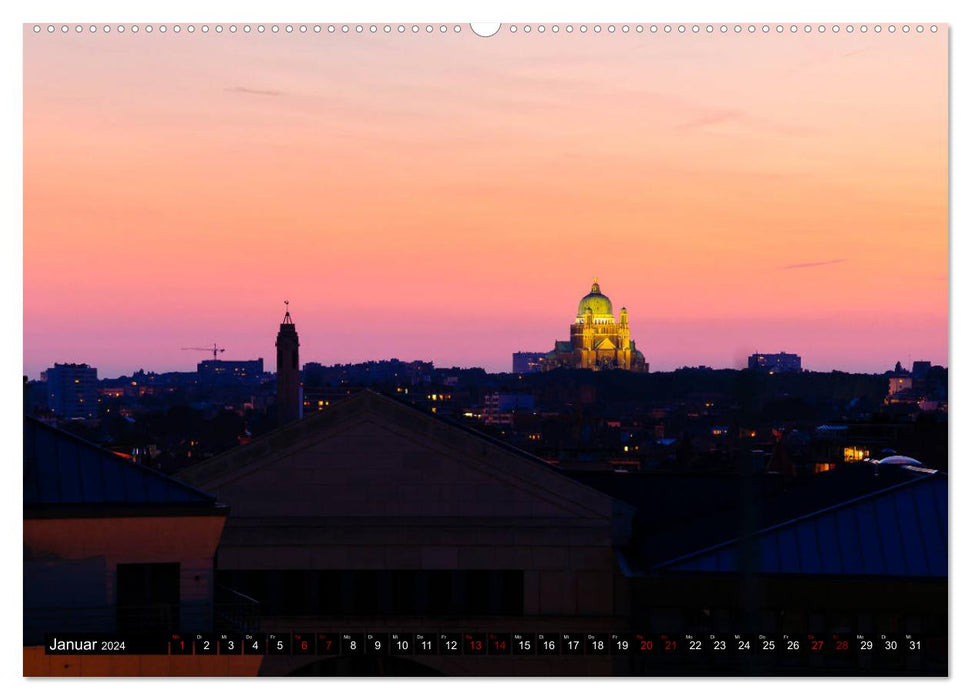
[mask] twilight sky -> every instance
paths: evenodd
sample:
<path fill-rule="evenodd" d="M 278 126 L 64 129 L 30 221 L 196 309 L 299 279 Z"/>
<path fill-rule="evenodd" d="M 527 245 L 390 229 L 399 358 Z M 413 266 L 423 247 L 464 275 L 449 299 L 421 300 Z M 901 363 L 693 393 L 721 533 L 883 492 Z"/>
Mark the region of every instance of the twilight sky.
<path fill-rule="evenodd" d="M 348 362 L 395 357 L 508 372 L 514 350 L 546 351 L 563 338 L 595 274 L 615 306 L 629 309 L 632 335 L 655 371 L 696 364 L 739 368 L 751 352 L 797 351 L 809 370 L 881 371 L 920 358 L 947 365 L 947 33 L 767 34 L 508 34 L 479 39 L 465 27 L 460 35 L 222 34 L 24 34 L 24 372 L 33 377 L 55 362 L 88 362 L 110 377 L 139 369 L 191 371 L 207 355 L 179 349 L 219 342 L 226 360 L 262 357 L 275 370 L 275 336 L 287 298 L 301 339 L 301 361 Z"/>

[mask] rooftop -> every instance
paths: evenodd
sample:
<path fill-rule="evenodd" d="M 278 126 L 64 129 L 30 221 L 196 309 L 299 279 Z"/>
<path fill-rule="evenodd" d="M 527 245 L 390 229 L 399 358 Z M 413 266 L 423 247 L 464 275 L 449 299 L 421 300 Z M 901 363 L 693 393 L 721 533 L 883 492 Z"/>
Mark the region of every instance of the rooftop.
<path fill-rule="evenodd" d="M 26 514 L 41 514 L 46 509 L 71 509 L 152 507 L 157 508 L 188 507 L 210 509 L 217 507 L 215 497 L 148 468 L 116 455 L 71 434 L 25 416 L 23 425 L 24 451 L 23 466 L 24 472 L 23 501 Z"/>

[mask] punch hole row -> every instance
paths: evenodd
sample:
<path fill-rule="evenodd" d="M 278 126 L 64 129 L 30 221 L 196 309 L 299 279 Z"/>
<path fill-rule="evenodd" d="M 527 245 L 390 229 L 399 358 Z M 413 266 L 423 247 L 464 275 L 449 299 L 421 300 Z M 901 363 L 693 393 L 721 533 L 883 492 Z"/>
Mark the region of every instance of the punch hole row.
<path fill-rule="evenodd" d="M 420 25 L 332 24 L 266 25 L 262 24 L 198 25 L 94 25 L 57 25 L 51 24 L 44 26 L 34 24 L 33 33 L 47 32 L 51 34 L 86 33 L 154 33 L 218 33 L 271 34 L 342 33 L 348 34 L 407 33 L 462 33 L 461 25 Z"/>
<path fill-rule="evenodd" d="M 865 33 L 871 29 L 869 25 L 859 25 L 858 30 L 855 25 L 784 25 L 780 24 L 718 25 L 706 24 L 652 25 L 631 25 L 627 24 L 591 25 L 582 24 L 578 25 L 539 25 L 514 25 L 507 27 L 510 33 L 530 33 L 534 31 L 539 33 L 564 31 L 568 33 L 621 33 L 626 34 L 631 32 L 640 33 L 648 32 L 653 34 L 662 33 L 696 34 L 703 33 L 767 34 L 772 33 L 825 33 L 829 31 L 836 33 L 843 31 L 851 33 L 856 30 Z M 886 31 L 890 33 L 915 31 L 922 34 L 925 30 L 924 25 L 886 25 Z M 872 30 L 877 33 L 884 31 L 884 25 L 872 25 Z M 930 25 L 929 30 L 935 34 L 938 30 L 937 25 Z"/>
<path fill-rule="evenodd" d="M 63 34 L 102 33 L 181 33 L 252 34 L 306 33 L 351 34 L 433 34 L 462 33 L 462 25 L 404 24 L 305 24 L 267 25 L 261 24 L 197 25 L 101 25 L 33 24 L 33 33 Z M 511 34 L 549 33 L 610 34 L 648 33 L 681 34 L 744 34 L 795 34 L 855 32 L 924 33 L 925 29 L 935 34 L 938 30 L 938 25 L 872 25 L 750 24 L 746 25 L 652 24 L 608 24 L 524 25 L 510 24 L 506 30 Z"/>

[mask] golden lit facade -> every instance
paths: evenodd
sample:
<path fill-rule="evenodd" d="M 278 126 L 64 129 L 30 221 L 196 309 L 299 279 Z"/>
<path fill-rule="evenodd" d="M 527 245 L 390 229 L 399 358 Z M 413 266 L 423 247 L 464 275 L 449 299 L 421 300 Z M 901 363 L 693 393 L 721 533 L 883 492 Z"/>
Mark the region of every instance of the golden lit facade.
<path fill-rule="evenodd" d="M 843 462 L 848 463 L 860 462 L 862 461 L 870 456 L 870 451 L 868 447 L 847 446 L 843 448 Z"/>
<path fill-rule="evenodd" d="M 554 349 L 546 355 L 542 363 L 543 370 L 548 370 L 563 367 L 593 369 L 621 369 L 646 372 L 649 368 L 642 353 L 636 349 L 634 341 L 630 337 L 629 319 L 626 308 L 620 308 L 619 320 L 615 320 L 611 300 L 601 293 L 600 286 L 595 278 L 590 292 L 580 300 L 575 321 L 570 327 L 570 341 L 556 341 Z"/>

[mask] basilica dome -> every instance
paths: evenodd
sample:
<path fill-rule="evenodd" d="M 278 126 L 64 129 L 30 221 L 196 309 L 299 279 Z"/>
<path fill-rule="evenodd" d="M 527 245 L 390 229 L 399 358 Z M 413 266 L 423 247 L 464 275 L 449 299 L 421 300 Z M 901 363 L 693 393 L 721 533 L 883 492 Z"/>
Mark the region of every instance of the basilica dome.
<path fill-rule="evenodd" d="M 591 310 L 595 318 L 612 317 L 613 315 L 612 304 L 609 298 L 601 293 L 598 282 L 595 279 L 590 292 L 579 301 L 577 316 L 581 317 L 585 316 L 587 308 Z"/>

